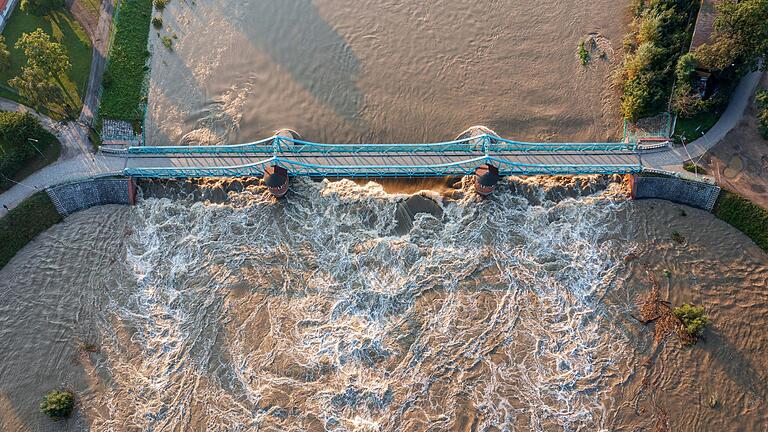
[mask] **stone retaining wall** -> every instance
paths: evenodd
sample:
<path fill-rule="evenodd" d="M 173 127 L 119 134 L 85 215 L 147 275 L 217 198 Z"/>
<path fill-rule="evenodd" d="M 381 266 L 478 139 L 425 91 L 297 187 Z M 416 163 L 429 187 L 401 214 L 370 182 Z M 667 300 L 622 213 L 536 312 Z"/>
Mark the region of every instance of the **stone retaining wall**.
<path fill-rule="evenodd" d="M 96 178 L 54 186 L 45 190 L 60 214 L 65 217 L 75 212 L 99 205 L 114 204 L 132 205 L 135 201 L 135 189 L 132 178 Z"/>
<path fill-rule="evenodd" d="M 633 176 L 632 191 L 632 195 L 634 199 L 640 199 L 657 198 L 679 203 L 706 210 L 711 212 L 720 193 L 720 187 L 707 183 L 671 177 L 663 177 L 641 176 L 637 175 Z"/>

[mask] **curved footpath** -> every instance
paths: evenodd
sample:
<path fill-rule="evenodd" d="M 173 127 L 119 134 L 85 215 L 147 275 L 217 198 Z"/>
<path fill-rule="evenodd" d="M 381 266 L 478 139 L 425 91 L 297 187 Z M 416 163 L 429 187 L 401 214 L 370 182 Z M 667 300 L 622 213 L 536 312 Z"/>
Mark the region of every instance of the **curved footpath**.
<path fill-rule="evenodd" d="M 80 179 L 121 173 L 126 166 L 128 158 L 93 154 L 89 143 L 86 123 L 92 119 L 93 106 L 97 101 L 93 89 L 98 87 L 103 66 L 102 62 L 100 71 L 92 72 L 87 100 L 80 121 L 62 124 L 42 115 L 27 107 L 5 99 L 0 99 L 0 109 L 8 111 L 26 111 L 36 115 L 44 126 L 58 137 L 62 144 L 62 154 L 57 161 L 34 173 L 12 188 L 4 193 L 0 194 L 0 204 L 12 208 L 39 190 L 58 184 Z M 743 115 L 752 94 L 759 83 L 762 72 L 753 72 L 744 77 L 735 90 L 725 111 L 713 128 L 703 136 L 684 147 L 669 148 L 665 150 L 641 154 L 641 161 L 644 167 L 674 172 L 684 172 L 681 165 L 685 161 L 702 156 L 721 140 L 740 120 Z M 102 18 L 112 15 L 102 7 Z M 0 217 L 7 212 L 0 205 Z"/>

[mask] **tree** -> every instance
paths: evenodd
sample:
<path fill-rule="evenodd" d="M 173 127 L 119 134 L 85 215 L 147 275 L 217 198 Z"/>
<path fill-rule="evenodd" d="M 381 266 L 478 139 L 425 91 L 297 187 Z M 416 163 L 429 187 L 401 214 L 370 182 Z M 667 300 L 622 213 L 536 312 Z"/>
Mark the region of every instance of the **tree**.
<path fill-rule="evenodd" d="M 10 54 L 4 36 L 0 35 L 0 70 L 7 70 L 10 66 Z"/>
<path fill-rule="evenodd" d="M 65 49 L 60 43 L 52 41 L 49 35 L 39 28 L 31 33 L 23 33 L 15 45 L 16 48 L 23 50 L 27 59 L 27 65 L 45 71 L 52 76 L 57 77 L 69 70 L 71 66 Z"/>
<path fill-rule="evenodd" d="M 20 9 L 26 13 L 30 13 L 36 15 L 44 15 L 54 10 L 63 8 L 65 4 L 64 0 L 22 0 L 20 5 Z"/>
<path fill-rule="evenodd" d="M 23 50 L 27 58 L 27 64 L 22 69 L 21 74 L 10 80 L 9 84 L 18 91 L 20 95 L 31 101 L 36 108 L 58 100 L 62 94 L 58 81 L 60 75 L 66 73 L 71 66 L 64 48 L 59 43 L 52 41 L 48 35 L 39 28 L 31 33 L 23 33 L 14 46 L 18 49 Z"/>
<path fill-rule="evenodd" d="M 17 90 L 21 96 L 29 100 L 35 109 L 40 107 L 56 101 L 61 97 L 61 89 L 51 76 L 38 68 L 28 66 L 24 66 L 20 75 L 15 77 L 9 81 L 10 86 Z"/>

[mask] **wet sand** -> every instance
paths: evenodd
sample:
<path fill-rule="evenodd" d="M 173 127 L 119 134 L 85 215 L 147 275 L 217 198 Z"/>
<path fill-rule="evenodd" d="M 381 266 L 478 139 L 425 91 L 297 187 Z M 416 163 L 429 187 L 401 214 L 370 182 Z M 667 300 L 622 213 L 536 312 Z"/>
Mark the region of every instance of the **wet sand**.
<path fill-rule="evenodd" d="M 762 431 L 766 429 L 767 369 L 768 257 L 739 232 L 705 212 L 662 201 L 622 202 L 593 182 L 550 183 L 544 188 L 528 181 L 504 187 L 495 200 L 442 202 L 443 215 L 417 214 L 406 237 L 382 237 L 394 223 L 399 203 L 404 197 L 347 182 L 296 185 L 289 201 L 271 205 L 258 188 L 229 193 L 228 202 L 210 204 L 151 199 L 133 208 L 105 206 L 78 213 L 41 235 L 0 272 L 0 337 L 0 430 L 115 430 L 146 429 L 223 430 L 239 425 L 274 430 L 321 430 L 333 424 L 342 430 L 467 430 L 507 426 L 511 430 L 719 430 Z M 660 280 L 663 297 L 675 305 L 690 301 L 705 306 L 714 324 L 699 344 L 686 348 L 675 337 L 654 344 L 654 325 L 638 323 L 638 303 L 650 290 L 647 271 Z M 36 408 L 44 391 L 63 386 L 75 390 L 80 401 L 77 416 L 65 422 L 51 424 Z M 483 239 L 495 246 L 474 251 L 459 246 Z M 284 227 L 270 220 L 275 214 L 298 218 Z M 77 349 L 82 342 L 98 345 L 96 354 Z M 681 246 L 670 239 L 675 229 L 687 239 Z M 460 239 L 477 229 L 478 239 Z M 707 403 L 712 395 L 719 401 L 715 409 Z M 271 244 L 280 237 L 290 245 Z M 306 217 L 320 210 L 324 217 Z"/>
<path fill-rule="evenodd" d="M 352 3 L 341 0 L 305 0 L 263 1 L 201 0 L 194 2 L 171 1 L 163 14 L 164 26 L 160 32 L 153 30 L 150 39 L 152 55 L 147 126 L 150 145 L 239 143 L 261 139 L 286 126 L 299 131 L 305 138 L 322 142 L 431 142 L 451 139 L 471 125 L 482 124 L 509 138 L 544 141 L 599 141 L 620 139 L 621 130 L 616 93 L 611 87 L 611 73 L 621 60 L 621 41 L 625 31 L 628 3 L 605 0 L 488 2 L 444 0 L 429 2 L 404 2 L 400 0 L 365 0 Z M 581 66 L 577 53 L 578 44 L 592 33 L 607 56 L 593 59 L 588 67 Z M 175 36 L 173 52 L 162 46 L 161 36 Z"/>

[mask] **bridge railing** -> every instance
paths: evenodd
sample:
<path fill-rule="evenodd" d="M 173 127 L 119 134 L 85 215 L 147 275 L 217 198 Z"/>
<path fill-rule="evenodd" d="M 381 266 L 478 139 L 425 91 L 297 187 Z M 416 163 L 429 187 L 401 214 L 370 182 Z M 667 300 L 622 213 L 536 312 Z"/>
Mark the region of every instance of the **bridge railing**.
<path fill-rule="evenodd" d="M 125 168 L 124 175 L 132 177 L 172 178 L 191 177 L 235 177 L 262 176 L 267 166 L 277 165 L 288 169 L 291 175 L 337 177 L 434 177 L 472 174 L 477 167 L 486 163 L 492 163 L 499 167 L 500 175 L 535 175 L 618 174 L 639 172 L 643 167 L 639 164 L 607 164 L 603 165 L 581 164 L 529 164 L 509 161 L 503 158 L 485 155 L 442 164 L 402 165 L 324 165 L 301 162 L 278 156 L 267 158 L 250 164 L 231 166 L 187 167 Z"/>
<path fill-rule="evenodd" d="M 129 147 L 126 153 L 133 154 L 245 154 L 324 154 L 341 153 L 345 154 L 368 153 L 384 154 L 389 153 L 468 153 L 481 154 L 505 152 L 597 152 L 632 151 L 636 150 L 635 143 L 538 143 L 514 141 L 487 134 L 457 140 L 433 143 L 411 144 L 331 144 L 317 143 L 284 136 L 275 136 L 249 143 L 233 145 L 193 146 L 143 146 Z"/>

